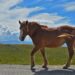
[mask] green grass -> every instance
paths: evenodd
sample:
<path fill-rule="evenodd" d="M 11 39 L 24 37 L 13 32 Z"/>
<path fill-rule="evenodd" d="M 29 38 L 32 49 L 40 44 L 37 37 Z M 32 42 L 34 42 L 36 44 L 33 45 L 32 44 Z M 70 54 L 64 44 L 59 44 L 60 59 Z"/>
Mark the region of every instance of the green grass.
<path fill-rule="evenodd" d="M 32 45 L 0 45 L 0 64 L 30 64 L 30 53 L 33 47 Z M 61 65 L 66 63 L 68 57 L 68 53 L 67 48 L 46 48 L 45 52 L 46 50 L 46 54 L 48 61 L 48 63 L 51 65 Z M 43 61 L 40 51 L 38 51 L 35 55 L 35 60 L 36 64 L 42 64 L 43 62 Z M 72 63 L 74 66 L 75 62 L 75 54 L 73 58 L 72 61 L 73 59 Z"/>

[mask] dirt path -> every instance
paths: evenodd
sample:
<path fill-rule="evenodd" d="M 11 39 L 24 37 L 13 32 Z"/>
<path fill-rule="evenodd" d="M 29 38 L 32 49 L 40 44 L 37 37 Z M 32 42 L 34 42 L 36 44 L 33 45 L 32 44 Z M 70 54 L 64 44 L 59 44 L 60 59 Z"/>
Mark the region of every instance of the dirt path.
<path fill-rule="evenodd" d="M 62 69 L 62 66 L 49 66 L 49 69 L 44 69 L 40 67 L 42 66 L 39 66 L 39 65 L 34 68 L 37 68 L 33 71 L 30 70 L 30 65 L 0 65 L 0 75 L 75 75 L 75 66 L 72 65 L 69 69 Z"/>

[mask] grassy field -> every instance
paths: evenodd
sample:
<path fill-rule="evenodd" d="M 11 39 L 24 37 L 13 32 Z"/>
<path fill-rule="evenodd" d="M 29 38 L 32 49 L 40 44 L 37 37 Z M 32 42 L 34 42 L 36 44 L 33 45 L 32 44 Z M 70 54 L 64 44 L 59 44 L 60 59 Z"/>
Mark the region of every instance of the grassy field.
<path fill-rule="evenodd" d="M 0 64 L 30 64 L 30 53 L 33 47 L 32 45 L 0 45 Z M 66 63 L 68 57 L 68 53 L 67 48 L 46 48 L 46 54 L 48 61 L 49 64 L 52 65 L 61 65 Z M 35 56 L 36 65 L 37 64 L 42 64 L 43 62 L 43 61 L 40 51 L 38 51 Z M 75 62 L 75 54 L 73 58 L 72 61 L 73 59 L 72 63 L 74 66 Z"/>

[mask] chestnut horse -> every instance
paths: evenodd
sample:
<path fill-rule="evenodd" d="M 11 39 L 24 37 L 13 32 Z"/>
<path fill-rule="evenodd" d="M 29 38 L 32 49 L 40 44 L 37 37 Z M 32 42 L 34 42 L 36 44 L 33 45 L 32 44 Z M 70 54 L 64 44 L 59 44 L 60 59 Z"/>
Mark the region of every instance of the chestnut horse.
<path fill-rule="evenodd" d="M 43 68 L 47 68 L 47 63 L 48 65 L 47 60 L 45 54 L 45 47 L 48 47 L 53 48 L 58 47 L 65 43 L 66 43 L 68 48 L 69 56 L 68 60 L 66 64 L 63 68 L 66 69 L 70 66 L 71 60 L 73 56 L 74 52 L 73 46 L 75 38 L 75 27 L 67 26 L 68 25 L 58 27 L 56 28 L 48 28 L 47 26 L 41 25 L 40 24 L 36 22 L 32 22 L 24 21 L 23 22 L 19 21 L 20 27 L 20 35 L 19 39 L 22 41 L 24 41 L 25 38 L 28 34 L 30 36 L 33 42 L 34 46 L 34 47 L 31 53 L 31 68 L 32 70 L 35 64 L 34 61 L 34 55 L 39 49 L 43 57 L 44 61 L 44 63 Z"/>

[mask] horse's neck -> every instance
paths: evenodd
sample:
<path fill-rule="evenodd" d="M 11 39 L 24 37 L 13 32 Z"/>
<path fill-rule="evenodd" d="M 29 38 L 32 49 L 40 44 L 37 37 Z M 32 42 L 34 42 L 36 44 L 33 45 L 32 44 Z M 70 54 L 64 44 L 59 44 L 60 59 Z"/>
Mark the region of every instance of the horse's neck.
<path fill-rule="evenodd" d="M 39 32 L 41 28 L 37 28 L 39 29 L 32 30 L 29 32 L 29 36 L 32 38 L 33 37 L 38 33 L 36 32 Z"/>

